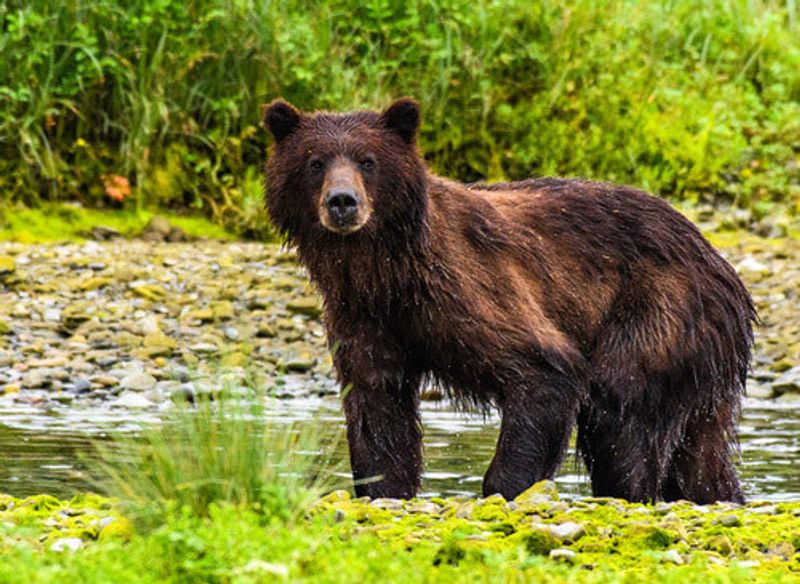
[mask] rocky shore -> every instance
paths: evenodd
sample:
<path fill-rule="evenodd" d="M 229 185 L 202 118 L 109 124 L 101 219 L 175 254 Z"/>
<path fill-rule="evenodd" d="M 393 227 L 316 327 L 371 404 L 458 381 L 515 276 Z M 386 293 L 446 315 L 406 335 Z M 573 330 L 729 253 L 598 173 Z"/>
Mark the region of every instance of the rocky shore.
<path fill-rule="evenodd" d="M 190 396 L 196 393 L 259 386 L 278 398 L 336 394 L 317 299 L 293 253 L 273 244 L 200 241 L 181 243 L 116 240 L 112 241 L 37 245 L 0 243 L 0 399 L 43 408 L 60 408 L 101 401 L 120 408 L 156 408 L 175 392 Z M 753 292 L 763 324 L 757 330 L 757 348 L 748 394 L 754 397 L 793 401 L 800 395 L 800 240 L 724 236 L 724 252 Z"/>

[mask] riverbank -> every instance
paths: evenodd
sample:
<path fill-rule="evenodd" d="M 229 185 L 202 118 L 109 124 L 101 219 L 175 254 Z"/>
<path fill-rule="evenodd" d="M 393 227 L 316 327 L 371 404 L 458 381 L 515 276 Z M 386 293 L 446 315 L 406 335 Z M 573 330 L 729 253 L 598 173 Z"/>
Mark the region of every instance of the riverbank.
<path fill-rule="evenodd" d="M 352 500 L 346 492 L 334 491 L 313 506 L 307 517 L 293 524 L 265 523 L 257 513 L 229 506 L 214 507 L 206 520 L 177 512 L 151 533 L 141 533 L 107 500 L 89 495 L 62 502 L 47 496 L 19 499 L 0 497 L 0 579 L 4 582 L 259 582 L 284 581 L 355 582 L 478 582 L 545 580 L 549 582 L 627 582 L 651 579 L 655 582 L 795 582 L 800 580 L 800 503 L 697 506 L 686 502 L 639 505 L 611 499 L 560 500 L 552 484 L 542 483 L 510 503 L 497 496 L 486 499 L 455 498 L 424 500 Z"/>
<path fill-rule="evenodd" d="M 29 245 L 15 242 L 0 242 L 0 379 L 1 400 L 56 409 L 82 403 L 106 402 L 122 408 L 153 409 L 176 392 L 186 394 L 219 390 L 221 386 L 266 388 L 276 398 L 336 395 L 318 299 L 292 252 L 274 244 L 197 240 L 190 243 L 169 243 L 120 238 L 109 241 L 72 241 Z M 709 234 L 745 280 L 754 297 L 763 324 L 757 329 L 754 367 L 748 384 L 749 396 L 787 401 L 800 398 L 800 312 L 796 311 L 800 286 L 800 240 L 789 237 L 756 237 L 741 231 Z"/>

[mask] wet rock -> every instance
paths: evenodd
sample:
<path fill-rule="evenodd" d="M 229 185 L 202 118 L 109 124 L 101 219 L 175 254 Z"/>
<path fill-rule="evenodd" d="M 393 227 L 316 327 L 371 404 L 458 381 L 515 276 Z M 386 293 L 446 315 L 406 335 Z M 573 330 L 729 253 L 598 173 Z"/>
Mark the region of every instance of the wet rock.
<path fill-rule="evenodd" d="M 304 298 L 299 298 L 288 301 L 286 305 L 287 310 L 295 314 L 301 314 L 313 317 L 319 317 L 321 313 L 321 309 L 316 298 L 308 297 Z"/>
<path fill-rule="evenodd" d="M 91 291 L 96 290 L 110 285 L 115 281 L 111 278 L 107 277 L 91 277 L 82 281 L 77 285 L 78 289 L 82 291 Z"/>
<path fill-rule="evenodd" d="M 395 510 L 402 509 L 404 505 L 403 501 L 399 499 L 389 498 L 377 498 L 372 501 L 371 506 L 382 509 Z"/>
<path fill-rule="evenodd" d="M 577 559 L 577 553 L 572 550 L 564 548 L 550 550 L 549 557 L 554 560 L 570 563 L 576 563 Z"/>
<path fill-rule="evenodd" d="M 122 236 L 121 232 L 113 228 L 105 226 L 93 226 L 89 232 L 83 235 L 97 241 L 109 241 L 123 237 Z"/>
<path fill-rule="evenodd" d="M 191 311 L 186 315 L 188 319 L 196 321 L 203 323 L 213 322 L 214 318 L 214 312 L 209 308 L 204 308 Z"/>
<path fill-rule="evenodd" d="M 142 240 L 160 242 L 165 241 L 172 231 L 173 227 L 166 218 L 156 215 L 154 215 L 147 224 L 139 236 Z"/>
<path fill-rule="evenodd" d="M 156 386 L 157 380 L 152 376 L 148 374 L 140 372 L 136 372 L 128 375 L 119 382 L 120 387 L 125 390 L 136 391 L 147 391 L 151 390 Z"/>
<path fill-rule="evenodd" d="M 83 547 L 83 542 L 80 538 L 70 537 L 68 538 L 60 538 L 53 542 L 49 547 L 50 551 L 59 552 L 69 551 L 73 552 Z"/>
<path fill-rule="evenodd" d="M 112 404 L 112 406 L 130 409 L 145 409 L 155 406 L 154 402 L 139 393 L 127 392 L 129 393 L 124 393 L 116 400 Z"/>
<path fill-rule="evenodd" d="M 586 533 L 585 528 L 583 525 L 573 522 L 566 522 L 559 524 L 552 524 L 547 526 L 551 535 L 556 538 L 562 541 L 568 541 L 572 542 L 577 540 Z"/>
<path fill-rule="evenodd" d="M 211 303 L 210 307 L 213 317 L 219 320 L 228 320 L 234 318 L 235 314 L 233 304 L 229 301 L 220 301 Z"/>
<path fill-rule="evenodd" d="M 25 388 L 32 389 L 44 388 L 50 385 L 51 379 L 51 371 L 44 369 L 32 369 L 23 375 L 22 380 L 22 384 Z"/>
<path fill-rule="evenodd" d="M 190 346 L 190 350 L 196 353 L 206 354 L 215 353 L 218 351 L 218 347 L 214 344 L 208 343 L 198 343 Z"/>
<path fill-rule="evenodd" d="M 767 555 L 777 557 L 785 561 L 793 557 L 795 553 L 795 547 L 789 541 L 782 541 L 770 545 L 767 550 Z"/>
<path fill-rule="evenodd" d="M 16 263 L 15 259 L 11 256 L 7 255 L 0 255 L 0 278 L 11 274 L 16 271 Z"/>
<path fill-rule="evenodd" d="M 733 547 L 729 537 L 722 535 L 714 536 L 709 539 L 706 545 L 707 549 L 715 551 L 724 556 L 730 556 L 733 552 Z"/>
<path fill-rule="evenodd" d="M 111 387 L 116 386 L 119 382 L 119 378 L 109 375 L 98 375 L 91 378 L 91 381 L 103 387 Z"/>
<path fill-rule="evenodd" d="M 441 509 L 437 504 L 429 501 L 415 501 L 417 502 L 410 503 L 405 506 L 405 510 L 411 513 L 434 515 L 440 513 Z"/>
<path fill-rule="evenodd" d="M 800 364 L 786 371 L 771 384 L 771 389 L 774 397 L 778 397 L 787 393 L 796 393 L 800 394 Z"/>
<path fill-rule="evenodd" d="M 91 383 L 88 379 L 79 378 L 74 381 L 73 386 L 73 391 L 78 394 L 88 393 L 91 389 Z"/>
<path fill-rule="evenodd" d="M 256 337 L 261 338 L 273 338 L 277 336 L 277 333 L 273 327 L 267 323 L 258 323 L 258 325 L 256 333 Z"/>
<path fill-rule="evenodd" d="M 559 500 L 558 490 L 554 481 L 548 480 L 544 480 L 536 483 L 515 498 L 515 502 L 520 505 L 531 505 L 543 503 L 547 503 Z"/>
<path fill-rule="evenodd" d="M 671 563 L 677 565 L 683 565 L 685 562 L 683 558 L 679 552 L 674 549 L 664 551 L 661 556 L 661 561 L 664 563 Z"/>
<path fill-rule="evenodd" d="M 287 371 L 302 372 L 306 372 L 313 368 L 316 361 L 310 353 L 303 353 L 289 358 L 286 362 L 285 365 Z"/>
<path fill-rule="evenodd" d="M 763 505 L 761 506 L 753 507 L 749 509 L 750 513 L 758 515 L 774 515 L 778 514 L 778 509 L 776 505 Z"/>
<path fill-rule="evenodd" d="M 170 355 L 177 347 L 177 342 L 170 337 L 162 333 L 153 333 L 145 336 L 142 343 L 142 346 L 147 356 L 151 358 L 159 356 Z"/>
<path fill-rule="evenodd" d="M 168 294 L 166 290 L 162 286 L 153 284 L 137 284 L 135 285 L 131 285 L 130 290 L 136 295 L 151 301 L 162 301 Z"/>
<path fill-rule="evenodd" d="M 735 515 L 725 515 L 718 519 L 719 524 L 725 527 L 739 527 L 743 524 L 742 520 L 739 516 Z"/>

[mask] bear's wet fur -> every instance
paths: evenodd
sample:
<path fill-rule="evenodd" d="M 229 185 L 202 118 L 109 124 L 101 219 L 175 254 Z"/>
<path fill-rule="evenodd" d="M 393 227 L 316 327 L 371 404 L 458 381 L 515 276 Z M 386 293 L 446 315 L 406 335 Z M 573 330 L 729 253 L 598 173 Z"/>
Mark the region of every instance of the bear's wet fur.
<path fill-rule="evenodd" d="M 276 140 L 267 162 L 267 205 L 274 223 L 296 250 L 324 300 L 325 322 L 344 399 L 351 464 L 358 495 L 409 498 L 418 491 L 422 466 L 419 390 L 422 383 L 437 382 L 460 406 L 499 408 L 502 418 L 496 452 L 484 480 L 483 492 L 511 499 L 538 480 L 552 478 L 564 456 L 572 429 L 578 427 L 578 448 L 588 468 L 594 494 L 642 501 L 687 499 L 699 503 L 744 500 L 731 455 L 736 443 L 735 427 L 749 365 L 756 314 L 750 296 L 732 268 L 689 221 L 662 200 L 629 187 L 589 181 L 548 178 L 493 184 L 462 184 L 431 174 L 415 146 L 420 113 L 417 103 L 405 97 L 382 112 L 304 113 L 280 99 L 265 107 L 265 122 Z"/>

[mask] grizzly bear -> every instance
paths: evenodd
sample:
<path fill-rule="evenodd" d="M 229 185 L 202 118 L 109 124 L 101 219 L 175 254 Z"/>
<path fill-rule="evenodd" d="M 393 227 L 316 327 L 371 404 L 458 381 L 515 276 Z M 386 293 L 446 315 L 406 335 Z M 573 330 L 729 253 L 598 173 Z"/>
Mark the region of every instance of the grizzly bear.
<path fill-rule="evenodd" d="M 744 500 L 731 455 L 750 356 L 755 312 L 750 296 L 735 272 L 689 221 L 662 200 L 629 187 L 589 181 L 545 178 L 495 184 L 463 184 L 431 174 L 415 145 L 420 118 L 418 103 L 405 97 L 382 112 L 304 113 L 280 99 L 265 107 L 264 120 L 275 140 L 267 164 L 267 206 L 274 224 L 296 250 L 324 300 L 325 323 L 344 400 L 351 465 L 358 496 L 411 498 L 420 486 L 422 433 L 418 411 L 420 384 L 435 380 L 458 405 L 499 409 L 501 420 L 496 452 L 483 481 L 483 493 L 511 499 L 537 481 L 554 477 L 576 424 L 579 450 L 589 472 L 593 494 L 642 501 L 688 499 L 699 503 Z"/>

